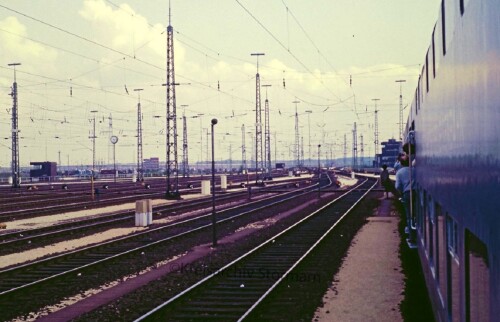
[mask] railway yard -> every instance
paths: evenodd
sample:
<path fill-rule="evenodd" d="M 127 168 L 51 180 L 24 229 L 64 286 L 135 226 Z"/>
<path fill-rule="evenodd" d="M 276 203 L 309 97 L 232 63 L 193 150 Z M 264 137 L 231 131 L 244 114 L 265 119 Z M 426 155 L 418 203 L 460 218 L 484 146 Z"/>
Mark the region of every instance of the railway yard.
<path fill-rule="evenodd" d="M 88 183 L 69 185 L 65 188 L 46 184 L 30 190 L 4 192 L 0 215 L 7 228 L 0 231 L 0 303 L 2 320 L 43 321 L 151 321 L 206 320 L 235 321 L 241 319 L 270 321 L 283 320 L 288 316 L 307 321 L 312 319 L 341 264 L 355 234 L 377 206 L 376 180 L 369 178 L 356 179 L 324 172 L 318 187 L 318 179 L 310 176 L 276 178 L 265 185 L 248 187 L 244 178 L 234 177 L 227 191 L 216 190 L 215 197 L 217 246 L 213 248 L 212 201 L 211 196 L 202 196 L 197 181 L 181 183 L 186 187 L 181 200 L 165 200 L 162 196 L 163 182 L 153 180 L 146 183 L 99 183 L 103 190 L 98 199 L 92 201 L 88 193 Z M 153 203 L 153 223 L 145 228 L 134 226 L 135 200 L 151 199 Z"/>

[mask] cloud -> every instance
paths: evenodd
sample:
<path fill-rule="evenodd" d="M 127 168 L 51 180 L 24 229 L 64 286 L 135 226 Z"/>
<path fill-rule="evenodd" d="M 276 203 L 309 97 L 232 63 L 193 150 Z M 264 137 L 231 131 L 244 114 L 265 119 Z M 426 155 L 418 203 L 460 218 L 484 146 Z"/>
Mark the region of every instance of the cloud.
<path fill-rule="evenodd" d="M 101 0 L 88 0 L 84 2 L 83 7 L 79 12 L 80 16 L 89 22 L 94 33 L 93 38 L 104 44 L 108 44 L 112 48 L 138 58 L 148 61 L 158 61 L 157 65 L 162 66 L 164 58 L 166 55 L 166 27 L 158 23 L 153 25 L 143 16 L 139 14 L 130 6 L 126 4 L 121 4 L 119 9 L 112 7 Z M 176 63 L 182 60 L 185 55 L 185 50 L 178 43 L 174 43 Z"/>
<path fill-rule="evenodd" d="M 2 57 L 10 62 L 21 62 L 36 61 L 38 66 L 42 66 L 53 63 L 57 58 L 57 52 L 49 47 L 44 46 L 29 39 L 29 37 L 26 26 L 20 23 L 16 17 L 6 17 L 5 19 L 0 21 L 0 28 L 3 32 L 0 33 L 0 41 L 2 44 Z"/>

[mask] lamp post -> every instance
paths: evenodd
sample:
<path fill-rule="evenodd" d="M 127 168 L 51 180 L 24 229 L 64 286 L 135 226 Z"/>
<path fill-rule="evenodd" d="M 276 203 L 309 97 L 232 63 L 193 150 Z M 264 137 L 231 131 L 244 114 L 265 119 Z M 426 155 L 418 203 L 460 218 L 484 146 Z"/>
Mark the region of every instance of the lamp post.
<path fill-rule="evenodd" d="M 118 137 L 113 135 L 114 136 L 111 136 L 110 140 L 113 145 L 113 160 L 114 178 L 114 182 L 115 184 L 117 180 L 116 165 L 116 157 L 115 150 L 116 144 L 118 141 Z"/>
<path fill-rule="evenodd" d="M 321 146 L 322 145 L 318 144 L 318 199 L 320 199 L 321 190 L 320 179 L 321 174 L 320 163 L 320 150 Z"/>
<path fill-rule="evenodd" d="M 215 168 L 214 147 L 214 126 L 218 123 L 217 118 L 216 120 L 215 118 L 211 120 L 211 134 L 212 156 L 212 225 L 213 229 L 212 231 L 213 243 L 213 247 L 217 247 L 216 226 L 216 220 L 215 199 Z"/>

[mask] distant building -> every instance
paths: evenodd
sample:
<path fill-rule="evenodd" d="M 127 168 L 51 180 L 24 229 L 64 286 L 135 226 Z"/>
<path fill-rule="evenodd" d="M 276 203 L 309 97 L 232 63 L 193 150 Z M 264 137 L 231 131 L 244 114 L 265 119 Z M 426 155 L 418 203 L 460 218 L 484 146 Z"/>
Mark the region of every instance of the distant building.
<path fill-rule="evenodd" d="M 158 171 L 160 168 L 159 162 L 159 158 L 157 157 L 152 157 L 154 158 L 144 159 L 143 165 L 144 171 Z"/>
<path fill-rule="evenodd" d="M 401 141 L 397 141 L 394 139 L 390 139 L 386 142 L 381 142 L 382 148 L 382 152 L 381 154 L 377 154 L 377 164 L 374 166 L 380 167 L 385 164 L 389 167 L 393 167 L 393 166 L 397 159 L 397 157 L 401 150 Z"/>
<path fill-rule="evenodd" d="M 30 177 L 53 177 L 57 176 L 57 163 L 55 162 L 30 162 L 30 165 L 34 167 L 30 170 Z"/>

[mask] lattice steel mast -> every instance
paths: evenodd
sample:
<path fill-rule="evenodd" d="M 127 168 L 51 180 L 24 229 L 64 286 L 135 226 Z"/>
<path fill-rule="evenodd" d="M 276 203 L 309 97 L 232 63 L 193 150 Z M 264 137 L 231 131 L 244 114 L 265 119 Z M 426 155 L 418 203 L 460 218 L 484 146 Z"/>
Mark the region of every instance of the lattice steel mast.
<path fill-rule="evenodd" d="M 182 116 L 183 122 L 183 159 L 182 163 L 183 171 L 183 177 L 189 177 L 189 173 L 188 152 L 188 148 L 187 127 L 187 119 L 185 115 L 185 112 L 183 112 L 183 118 Z"/>
<path fill-rule="evenodd" d="M 255 153 L 256 175 L 256 183 L 259 178 L 259 171 L 263 171 L 264 167 L 263 153 L 262 134 L 262 128 L 261 105 L 260 83 L 259 64 L 259 59 L 258 61 L 259 56 L 266 55 L 263 53 L 252 53 L 251 56 L 257 56 L 257 62 L 256 85 L 256 124 L 255 122 L 256 127 L 255 142 L 256 149 Z"/>
<path fill-rule="evenodd" d="M 18 97 L 16 75 L 16 66 L 22 65 L 19 63 L 12 63 L 7 66 L 13 66 L 14 72 L 14 81 L 11 90 L 11 94 L 13 102 L 12 115 L 12 126 L 11 130 L 12 140 L 12 154 L 11 165 L 12 187 L 15 188 L 20 188 L 20 176 L 19 143 L 19 132 L 20 132 L 18 124 Z"/>
<path fill-rule="evenodd" d="M 248 173 L 248 169 L 246 159 L 246 154 L 245 135 L 245 125 L 243 124 L 241 128 L 242 134 L 242 172 L 243 170 L 245 174 Z"/>
<path fill-rule="evenodd" d="M 295 152 L 294 150 L 297 163 L 297 166 L 300 170 L 300 144 L 299 125 L 298 112 L 297 108 L 297 104 L 301 102 L 299 101 L 294 101 L 291 103 L 295 103 Z"/>
<path fill-rule="evenodd" d="M 175 92 L 175 86 L 177 85 L 175 82 L 174 56 L 173 39 L 173 28 L 171 25 L 171 17 L 170 2 L 169 5 L 169 24 L 167 28 L 167 54 L 166 63 L 167 67 L 166 74 L 166 154 L 166 198 L 176 198 L 179 196 L 178 185 L 178 168 L 177 137 L 176 97 Z"/>
<path fill-rule="evenodd" d="M 353 129 L 353 134 L 352 153 L 352 164 L 353 170 L 356 169 L 357 169 L 357 126 L 356 122 L 354 122 Z"/>
<path fill-rule="evenodd" d="M 403 106 L 402 87 L 402 83 L 407 81 L 405 80 L 396 80 L 395 82 L 399 83 L 400 85 L 399 107 L 399 138 L 402 142 L 403 138 Z"/>
<path fill-rule="evenodd" d="M 345 162 L 347 162 L 346 158 L 347 160 L 347 138 L 346 134 L 344 134 L 343 151 L 343 163 L 344 167 L 345 167 L 347 163 Z"/>
<path fill-rule="evenodd" d="M 270 123 L 270 115 L 269 102 L 268 97 L 267 88 L 271 86 L 272 85 L 261 85 L 266 88 L 265 110 L 265 147 L 266 163 L 266 167 L 268 176 L 271 176 L 272 167 L 271 162 L 271 154 Z"/>
<path fill-rule="evenodd" d="M 362 133 L 360 136 L 360 153 L 361 167 L 365 166 L 364 165 L 364 137 Z"/>
<path fill-rule="evenodd" d="M 375 104 L 374 119 L 374 145 L 375 149 L 374 152 L 376 162 L 376 166 L 378 167 L 377 154 L 379 143 L 379 139 L 378 122 L 378 118 L 377 101 L 381 100 L 377 98 L 373 99 L 371 100 L 373 100 Z"/>
<path fill-rule="evenodd" d="M 141 182 L 144 180 L 143 171 L 143 161 L 142 128 L 142 113 L 140 99 L 140 92 L 144 89 L 133 89 L 138 93 L 137 116 L 137 181 Z"/>

